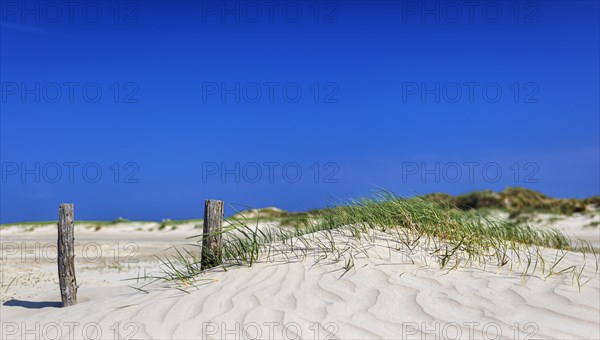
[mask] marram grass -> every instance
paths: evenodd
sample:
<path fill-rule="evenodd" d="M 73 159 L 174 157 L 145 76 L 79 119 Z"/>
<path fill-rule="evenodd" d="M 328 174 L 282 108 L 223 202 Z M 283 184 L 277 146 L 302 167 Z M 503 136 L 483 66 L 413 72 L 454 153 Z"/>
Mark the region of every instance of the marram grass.
<path fill-rule="evenodd" d="M 476 265 L 485 268 L 491 265 L 500 269 L 507 267 L 513 272 L 520 268 L 523 281 L 538 270 L 543 278 L 566 274 L 571 274 L 572 282 L 580 287 L 592 278 L 583 281 L 583 271 L 585 264 L 581 267 L 572 266 L 560 269 L 560 263 L 568 251 L 582 252 L 585 258 L 591 254 L 595 260 L 595 273 L 598 274 L 598 261 L 595 249 L 587 242 L 573 241 L 555 229 L 540 229 L 521 223 L 484 217 L 474 212 L 467 212 L 449 208 L 421 198 L 401 198 L 388 191 L 381 191 L 375 197 L 349 201 L 336 207 L 311 214 L 310 219 L 303 215 L 296 224 L 287 217 L 284 224 L 273 223 L 269 226 L 258 226 L 262 221 L 259 215 L 253 222 L 238 213 L 220 233 L 223 238 L 221 269 L 233 266 L 251 266 L 260 261 L 268 261 L 276 255 L 290 261 L 316 253 L 315 262 L 326 260 L 341 263 L 345 273 L 352 269 L 357 256 L 367 256 L 369 247 L 385 247 L 389 251 L 398 251 L 409 257 L 427 253 L 426 258 L 433 258 L 440 268 L 449 270 Z M 203 280 L 199 257 L 201 241 L 197 241 L 197 251 L 178 250 L 176 257 L 162 259 L 164 272 L 158 279 L 181 283 L 185 286 Z M 556 248 L 556 256 L 549 260 L 543 255 L 542 248 Z"/>

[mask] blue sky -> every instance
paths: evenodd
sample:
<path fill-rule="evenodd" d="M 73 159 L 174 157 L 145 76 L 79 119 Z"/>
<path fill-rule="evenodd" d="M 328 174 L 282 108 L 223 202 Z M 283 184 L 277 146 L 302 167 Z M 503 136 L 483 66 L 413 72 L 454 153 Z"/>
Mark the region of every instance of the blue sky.
<path fill-rule="evenodd" d="M 380 1 L 282 2 L 273 7 L 264 2 L 176 1 L 93 2 L 81 1 L 70 7 L 64 3 L 1 1 L 0 14 L 1 107 L 0 118 L 1 183 L 0 222 L 54 219 L 60 202 L 75 202 L 77 219 L 177 219 L 202 217 L 203 199 L 218 197 L 233 208 L 276 206 L 293 211 L 322 207 L 348 197 L 367 195 L 382 186 L 404 196 L 439 191 L 457 194 L 479 189 L 501 190 L 508 186 L 525 186 L 558 197 L 583 197 L 600 194 L 600 51 L 600 4 L 596 1 L 484 1 L 468 8 L 461 2 Z"/>

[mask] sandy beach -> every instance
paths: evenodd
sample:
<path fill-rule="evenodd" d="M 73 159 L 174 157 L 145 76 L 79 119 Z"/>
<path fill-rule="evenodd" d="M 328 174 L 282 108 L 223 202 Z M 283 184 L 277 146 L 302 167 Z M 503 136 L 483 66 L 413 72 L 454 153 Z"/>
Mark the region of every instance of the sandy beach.
<path fill-rule="evenodd" d="M 343 269 L 347 257 L 335 261 L 316 251 L 300 252 L 282 248 L 249 267 L 214 268 L 187 287 L 161 281 L 144 281 L 141 277 L 161 272 L 161 263 L 157 257 L 174 254 L 172 246 L 182 248 L 195 242 L 189 238 L 202 232 L 194 222 L 158 230 L 158 224 L 129 222 L 100 228 L 76 224 L 76 261 L 79 304 L 61 309 L 56 264 L 56 226 L 38 226 L 29 232 L 26 226 L 11 226 L 2 228 L 2 339 L 34 338 L 87 339 L 225 339 L 415 339 L 428 338 L 473 339 L 526 339 L 530 338 L 581 339 L 597 338 L 600 330 L 600 280 L 597 274 L 597 258 L 574 252 L 567 253 L 560 263 L 561 268 L 585 265 L 580 275 L 585 283 L 580 289 L 571 275 L 558 275 L 547 278 L 539 270 L 525 279 L 520 275 L 523 268 L 483 268 L 477 265 L 442 271 L 430 253 L 390 250 L 390 241 L 380 234 L 353 257 L 353 268 Z M 589 228 L 589 218 L 583 215 L 561 218 L 561 228 L 575 235 L 582 235 L 598 245 L 598 228 Z M 557 259 L 563 253 L 552 249 L 543 249 L 546 259 Z M 335 236 L 339 244 L 354 242 L 347 235 L 339 234 Z M 317 232 L 313 239 L 325 238 Z"/>

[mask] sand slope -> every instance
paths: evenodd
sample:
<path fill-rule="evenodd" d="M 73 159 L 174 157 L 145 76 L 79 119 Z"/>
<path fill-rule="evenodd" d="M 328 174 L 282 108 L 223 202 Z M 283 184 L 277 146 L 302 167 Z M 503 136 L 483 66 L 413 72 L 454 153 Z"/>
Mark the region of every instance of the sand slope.
<path fill-rule="evenodd" d="M 8 288 L 4 278 L 2 290 L 4 303 L 1 307 L 2 339 L 36 338 L 113 339 L 253 339 L 372 339 L 442 339 L 528 338 L 583 339 L 600 338 L 600 280 L 596 273 L 597 259 L 570 252 L 560 263 L 561 268 L 587 263 L 582 275 L 584 280 L 592 279 L 580 290 L 568 274 L 543 280 L 539 270 L 524 282 L 517 272 L 474 266 L 450 271 L 440 270 L 430 254 L 422 253 L 408 257 L 405 253 L 391 250 L 381 240 L 362 254 L 355 254 L 354 267 L 344 274 L 344 259 L 336 263 L 326 260 L 315 263 L 321 254 L 310 253 L 293 256 L 277 254 L 248 268 L 215 269 L 183 292 L 159 281 L 145 288 L 148 294 L 129 287 L 143 284 L 122 279 L 136 277 L 141 269 L 150 272 L 159 270 L 160 263 L 148 255 L 173 244 L 184 245 L 186 237 L 198 231 L 186 229 L 167 233 L 153 233 L 154 237 L 138 237 L 132 232 L 120 234 L 78 233 L 85 239 L 127 241 L 127 237 L 138 240 L 137 262 L 114 268 L 101 263 L 85 263 L 80 257 L 77 263 L 80 304 L 67 308 L 54 307 L 60 299 L 56 278 L 56 263 L 20 261 L 13 257 L 3 261 L 3 274 L 19 279 Z M 18 234 L 3 235 L 3 242 L 18 239 Z M 544 250 L 547 259 L 555 258 L 556 250 Z M 54 239 L 50 232 L 37 237 Z"/>

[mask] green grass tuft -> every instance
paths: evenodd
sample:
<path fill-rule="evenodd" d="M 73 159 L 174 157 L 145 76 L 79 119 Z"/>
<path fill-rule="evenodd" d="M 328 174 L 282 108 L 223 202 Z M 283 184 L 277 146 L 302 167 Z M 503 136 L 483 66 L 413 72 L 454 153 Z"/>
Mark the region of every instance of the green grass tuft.
<path fill-rule="evenodd" d="M 253 221 L 242 214 L 235 214 L 220 234 L 223 238 L 221 268 L 226 269 L 231 266 L 251 266 L 276 254 L 281 255 L 289 259 L 306 256 L 309 252 L 319 254 L 316 261 L 329 260 L 343 263 L 343 275 L 353 268 L 355 256 L 367 255 L 367 249 L 376 245 L 375 239 L 385 238 L 390 250 L 404 252 L 413 255 L 420 250 L 433 256 L 440 268 L 451 270 L 475 264 L 485 267 L 491 263 L 500 269 L 507 266 L 512 270 L 527 265 L 523 274 L 523 280 L 540 268 L 545 278 L 569 272 L 580 284 L 582 268 L 577 276 L 572 274 L 579 269 L 574 266 L 559 271 L 558 266 L 567 251 L 577 251 L 596 255 L 596 250 L 587 242 L 576 243 L 555 229 L 538 229 L 524 223 L 496 219 L 470 211 L 455 209 L 438 202 L 421 198 L 401 198 L 388 191 L 381 191 L 375 197 L 349 201 L 336 207 L 308 213 L 282 217 L 279 225 L 259 228 L 260 218 Z M 181 252 L 173 259 L 163 259 L 164 274 L 160 279 L 188 284 L 196 280 L 204 272 L 200 267 L 200 243 L 198 243 L 198 252 Z M 557 256 L 554 261 L 546 261 L 542 255 L 541 247 L 557 249 L 563 256 Z"/>

